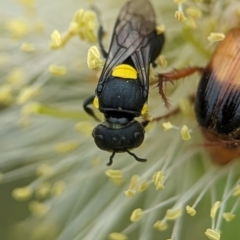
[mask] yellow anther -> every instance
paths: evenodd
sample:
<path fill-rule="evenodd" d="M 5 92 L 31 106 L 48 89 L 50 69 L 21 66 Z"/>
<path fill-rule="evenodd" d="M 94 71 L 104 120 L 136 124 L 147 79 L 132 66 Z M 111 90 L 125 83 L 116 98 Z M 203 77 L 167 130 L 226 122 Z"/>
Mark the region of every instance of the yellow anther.
<path fill-rule="evenodd" d="M 22 44 L 20 49 L 24 52 L 29 53 L 34 52 L 36 50 L 33 44 L 29 43 L 24 43 Z"/>
<path fill-rule="evenodd" d="M 124 192 L 124 193 L 127 197 L 132 198 L 134 195 L 135 197 L 136 192 L 137 191 L 133 189 L 129 189 L 125 191 Z"/>
<path fill-rule="evenodd" d="M 191 139 L 191 137 L 189 128 L 185 125 L 184 125 L 181 130 L 181 135 L 183 140 L 186 141 Z"/>
<path fill-rule="evenodd" d="M 106 176 L 108 176 L 113 182 L 114 183 L 118 185 L 120 185 L 123 181 L 123 176 L 121 171 L 119 170 L 114 170 L 110 169 L 106 171 L 105 172 Z"/>
<path fill-rule="evenodd" d="M 130 219 L 132 222 L 136 222 L 142 219 L 143 216 L 142 209 L 140 208 L 136 209 L 132 212 Z"/>
<path fill-rule="evenodd" d="M 148 189 L 148 187 L 149 185 L 147 181 L 146 181 L 142 183 L 138 186 L 137 190 L 139 193 L 143 192 Z"/>
<path fill-rule="evenodd" d="M 181 11 L 176 11 L 174 15 L 174 16 L 179 22 L 183 22 L 186 21 L 186 17 L 185 17 L 183 12 Z"/>
<path fill-rule="evenodd" d="M 49 183 L 44 183 L 40 185 L 36 191 L 36 196 L 42 198 L 46 197 L 49 193 L 51 189 L 51 184 Z"/>
<path fill-rule="evenodd" d="M 205 235 L 211 240 L 220 240 L 220 233 L 219 233 L 212 229 L 208 229 L 205 231 Z"/>
<path fill-rule="evenodd" d="M 157 63 L 164 68 L 166 68 L 168 63 L 167 62 L 166 58 L 162 55 L 160 55 L 157 59 Z"/>
<path fill-rule="evenodd" d="M 39 95 L 40 93 L 40 88 L 32 87 L 28 87 L 21 90 L 21 91 L 16 101 L 18 104 L 22 104 Z"/>
<path fill-rule="evenodd" d="M 186 206 L 186 210 L 189 215 L 191 216 L 195 216 L 196 214 L 196 210 L 190 206 L 188 206 L 190 205 Z"/>
<path fill-rule="evenodd" d="M 192 29 L 195 30 L 197 27 L 196 23 L 194 19 L 195 18 L 189 17 L 186 21 L 186 26 L 187 26 Z"/>
<path fill-rule="evenodd" d="M 95 46 L 93 46 L 89 48 L 87 58 L 87 64 L 89 69 L 93 69 L 103 65 L 104 62 L 103 61 L 101 58 L 100 53 L 97 47 Z"/>
<path fill-rule="evenodd" d="M 91 123 L 87 122 L 79 122 L 79 123 L 75 125 L 77 126 L 75 126 L 77 130 L 81 133 L 82 133 L 87 136 L 91 135 L 91 134 L 93 130 L 93 125 Z"/>
<path fill-rule="evenodd" d="M 133 175 L 131 178 L 129 186 L 129 189 L 136 189 L 137 185 L 138 185 L 139 177 L 138 175 Z"/>
<path fill-rule="evenodd" d="M 8 105 L 12 103 L 13 102 L 12 87 L 10 85 L 6 84 L 2 85 L 0 85 L 0 104 L 4 105 Z"/>
<path fill-rule="evenodd" d="M 196 18 L 196 19 L 201 18 L 202 14 L 201 10 L 197 8 L 191 7 L 190 7 L 186 9 L 186 13 L 189 17 Z"/>
<path fill-rule="evenodd" d="M 209 35 L 208 38 L 207 38 L 209 42 L 215 42 L 224 40 L 225 36 L 226 35 L 222 33 L 218 33 L 214 32 L 216 33 L 210 33 L 210 37 Z"/>
<path fill-rule="evenodd" d="M 210 216 L 213 220 L 214 219 L 220 206 L 221 202 L 219 201 L 218 201 L 214 203 L 210 211 Z"/>
<path fill-rule="evenodd" d="M 162 125 L 164 129 L 164 131 L 166 131 L 172 129 L 174 125 L 173 125 L 169 122 L 164 122 L 166 123 L 162 123 Z"/>
<path fill-rule="evenodd" d="M 160 190 L 164 189 L 164 185 L 163 183 L 164 179 L 164 175 L 162 171 L 157 171 L 159 172 L 155 172 L 153 176 L 153 180 L 156 188 L 156 190 Z"/>
<path fill-rule="evenodd" d="M 27 186 L 28 187 L 15 188 L 12 192 L 12 197 L 17 200 L 22 201 L 30 199 L 33 193 L 33 189 L 32 188 Z"/>
<path fill-rule="evenodd" d="M 46 204 L 36 201 L 33 201 L 29 203 L 29 210 L 31 211 L 33 215 L 38 216 L 42 216 L 46 214 L 50 209 L 50 208 L 51 207 Z"/>
<path fill-rule="evenodd" d="M 126 79 L 137 79 L 137 73 L 136 69 L 129 65 L 125 64 L 121 64 L 113 68 L 112 72 L 112 76 L 121 78 Z"/>
<path fill-rule="evenodd" d="M 59 152 L 60 153 L 67 153 L 73 151 L 75 151 L 78 147 L 79 149 L 79 143 L 74 141 L 68 141 L 70 142 L 65 142 L 56 144 L 54 147 L 55 151 Z"/>
<path fill-rule="evenodd" d="M 168 209 L 166 213 L 165 219 L 166 218 L 168 220 L 175 220 L 181 216 L 182 212 L 182 210 L 180 209 Z"/>
<path fill-rule="evenodd" d="M 81 24 L 84 16 L 84 9 L 80 9 L 76 11 L 74 15 L 73 19 L 76 23 Z"/>
<path fill-rule="evenodd" d="M 53 170 L 51 166 L 46 164 L 44 164 L 40 165 L 37 169 L 36 172 L 38 176 L 50 176 L 53 172 Z"/>
<path fill-rule="evenodd" d="M 233 194 L 234 197 L 240 197 L 240 184 L 238 184 L 235 188 Z"/>
<path fill-rule="evenodd" d="M 65 75 L 67 71 L 66 67 L 62 66 L 54 65 L 50 65 L 48 69 L 51 74 L 57 76 L 63 76 Z"/>
<path fill-rule="evenodd" d="M 86 136 L 88 136 L 88 138 L 91 134 L 93 130 L 94 126 L 89 122 L 79 122 L 79 123 L 75 125 L 75 126 L 77 130 L 78 131 Z"/>
<path fill-rule="evenodd" d="M 97 96 L 96 95 L 93 101 L 93 106 L 97 109 L 99 109 L 99 101 Z"/>
<path fill-rule="evenodd" d="M 51 190 L 51 194 L 54 196 L 59 196 L 63 194 L 66 188 L 66 183 L 63 181 L 58 181 L 54 183 Z"/>
<path fill-rule="evenodd" d="M 159 25 L 156 27 L 156 31 L 157 35 L 161 35 L 160 34 L 165 32 L 165 26 L 163 25 Z"/>
<path fill-rule="evenodd" d="M 141 115 L 146 116 L 146 115 L 148 112 L 148 105 L 149 104 L 145 103 L 141 111 Z"/>
<path fill-rule="evenodd" d="M 24 106 L 21 111 L 21 114 L 24 116 L 28 116 L 33 113 L 38 113 L 41 107 L 42 106 L 38 103 L 30 102 L 32 103 L 29 103 L 25 105 Z"/>
<path fill-rule="evenodd" d="M 53 49 L 57 49 L 61 47 L 62 47 L 62 41 L 60 33 L 56 30 L 51 34 L 51 38 L 50 47 Z"/>
<path fill-rule="evenodd" d="M 24 69 L 18 68 L 13 69 L 8 75 L 7 78 L 7 82 L 12 85 L 17 86 L 23 83 L 24 82 L 25 74 L 23 70 Z"/>
<path fill-rule="evenodd" d="M 109 235 L 109 239 L 112 240 L 127 240 L 128 239 L 127 236 L 121 233 L 114 232 L 110 234 Z"/>
<path fill-rule="evenodd" d="M 224 221 L 230 222 L 234 219 L 236 215 L 230 212 L 225 212 L 224 214 L 223 212 L 223 218 L 226 220 Z"/>
<path fill-rule="evenodd" d="M 166 221 L 164 220 L 159 220 L 152 226 L 159 231 L 165 231 L 168 227 L 168 225 Z"/>
<path fill-rule="evenodd" d="M 21 19 L 14 19 L 12 20 L 7 23 L 7 27 L 8 31 L 10 31 L 13 37 L 16 38 L 21 38 L 26 35 L 30 31 L 30 27 L 29 27 L 28 23 Z"/>

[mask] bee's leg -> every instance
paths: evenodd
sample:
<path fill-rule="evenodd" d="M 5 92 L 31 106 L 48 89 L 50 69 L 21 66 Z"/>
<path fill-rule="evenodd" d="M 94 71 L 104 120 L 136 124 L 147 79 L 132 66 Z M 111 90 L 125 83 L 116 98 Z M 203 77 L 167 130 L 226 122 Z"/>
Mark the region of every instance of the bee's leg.
<path fill-rule="evenodd" d="M 190 67 L 182 69 L 172 71 L 167 73 L 159 74 L 157 76 L 157 86 L 159 90 L 159 93 L 162 98 L 164 102 L 166 107 L 169 107 L 170 105 L 167 98 L 165 94 L 165 89 L 163 89 L 163 83 L 170 82 L 173 84 L 173 81 L 175 81 L 185 77 L 191 75 L 196 72 L 201 73 L 201 75 L 204 70 L 204 68 L 198 67 Z"/>
<path fill-rule="evenodd" d="M 84 101 L 83 106 L 84 109 L 86 113 L 87 113 L 97 121 L 101 122 L 100 121 L 100 120 L 95 114 L 92 108 L 89 107 L 90 104 L 93 104 L 93 99 L 94 101 L 95 96 L 92 96 L 88 98 Z"/>
<path fill-rule="evenodd" d="M 96 14 L 99 26 L 98 31 L 98 40 L 100 49 L 102 54 L 104 58 L 107 58 L 108 54 L 104 48 L 102 41 L 105 33 L 101 19 L 101 15 L 100 11 L 96 6 L 92 6 L 91 8 Z"/>

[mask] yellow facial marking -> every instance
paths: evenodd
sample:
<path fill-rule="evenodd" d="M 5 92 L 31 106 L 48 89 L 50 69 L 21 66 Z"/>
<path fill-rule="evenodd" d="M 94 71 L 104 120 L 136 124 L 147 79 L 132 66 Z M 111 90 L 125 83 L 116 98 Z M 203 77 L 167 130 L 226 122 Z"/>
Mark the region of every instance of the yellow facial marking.
<path fill-rule="evenodd" d="M 93 101 L 93 104 L 96 109 L 99 109 L 99 104 L 98 97 L 96 96 Z"/>
<path fill-rule="evenodd" d="M 148 105 L 145 103 L 141 111 L 141 115 L 146 115 L 144 114 L 148 113 Z"/>
<path fill-rule="evenodd" d="M 135 70 L 132 66 L 125 64 L 121 64 L 117 66 L 113 69 L 112 74 L 112 76 L 117 77 L 123 78 L 126 79 L 137 79 L 137 73 L 136 68 Z"/>

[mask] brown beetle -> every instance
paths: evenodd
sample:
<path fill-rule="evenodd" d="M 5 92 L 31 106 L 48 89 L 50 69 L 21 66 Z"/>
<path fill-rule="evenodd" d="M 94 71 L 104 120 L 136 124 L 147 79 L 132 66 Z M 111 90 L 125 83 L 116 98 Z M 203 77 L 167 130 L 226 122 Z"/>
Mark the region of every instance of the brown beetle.
<path fill-rule="evenodd" d="M 162 88 L 163 82 L 176 80 L 189 75 L 197 71 L 202 74 L 198 87 L 195 99 L 195 108 L 196 118 L 201 128 L 203 134 L 206 140 L 206 146 L 214 162 L 221 164 L 225 164 L 240 156 L 240 28 L 234 28 L 227 33 L 225 38 L 218 46 L 212 56 L 211 60 L 205 68 L 195 67 L 187 68 L 164 74 L 159 74 L 159 92 L 167 104 L 166 98 Z"/>

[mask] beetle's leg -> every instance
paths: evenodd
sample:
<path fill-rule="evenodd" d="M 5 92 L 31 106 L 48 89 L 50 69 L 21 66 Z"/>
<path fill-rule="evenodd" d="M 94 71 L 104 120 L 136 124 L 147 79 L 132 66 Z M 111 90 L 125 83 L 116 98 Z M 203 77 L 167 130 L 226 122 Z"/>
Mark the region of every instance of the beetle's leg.
<path fill-rule="evenodd" d="M 95 96 L 92 96 L 88 98 L 84 101 L 83 106 L 83 107 L 86 112 L 87 113 L 97 121 L 101 122 L 100 121 L 100 120 L 95 114 L 92 108 L 89 107 L 90 104 L 93 104 L 93 99 L 94 101 Z"/>
<path fill-rule="evenodd" d="M 188 67 L 190 68 L 185 68 L 177 70 L 172 71 L 167 73 L 159 74 L 157 76 L 157 84 L 159 91 L 159 93 L 164 101 L 166 107 L 169 107 L 169 103 L 164 91 L 163 87 L 163 83 L 170 82 L 173 84 L 173 81 L 175 81 L 185 77 L 191 75 L 196 72 L 201 73 L 201 75 L 204 70 L 204 68 L 198 67 Z"/>
<path fill-rule="evenodd" d="M 99 25 L 98 32 L 98 40 L 100 49 L 102 54 L 104 58 L 107 58 L 108 54 L 104 48 L 102 41 L 105 33 L 101 19 L 101 15 L 100 10 L 95 6 L 90 7 L 92 8 L 92 9 L 96 14 Z"/>

